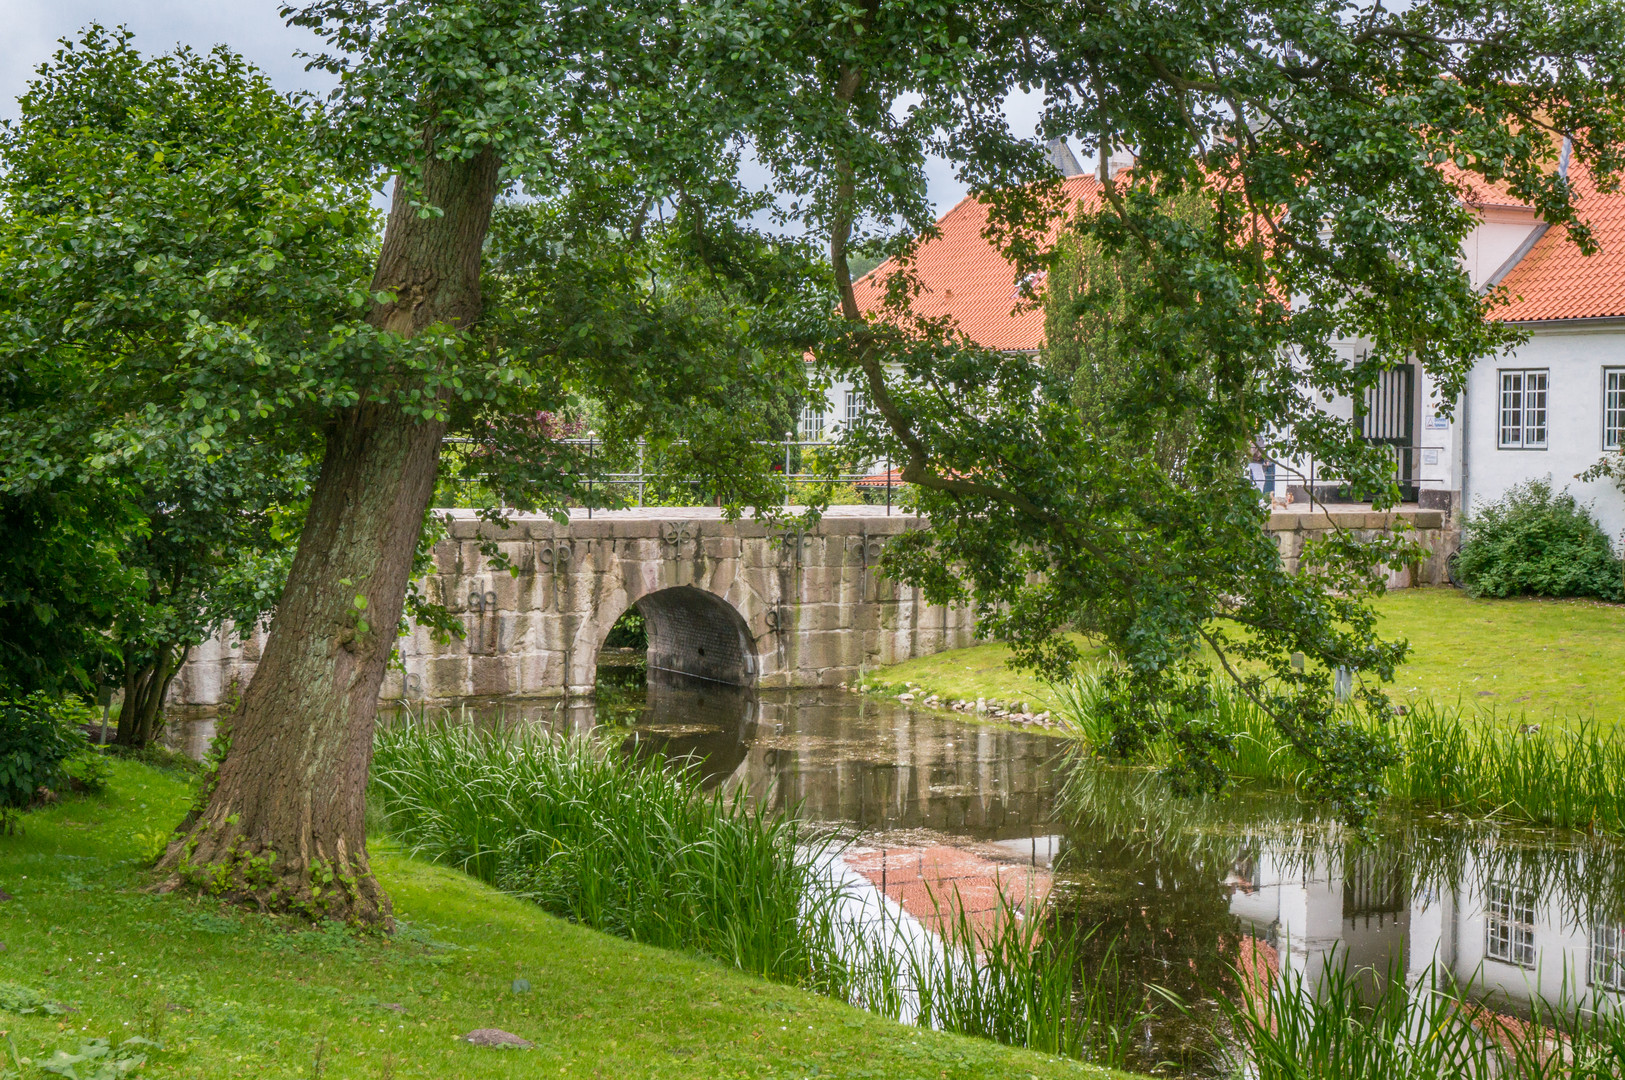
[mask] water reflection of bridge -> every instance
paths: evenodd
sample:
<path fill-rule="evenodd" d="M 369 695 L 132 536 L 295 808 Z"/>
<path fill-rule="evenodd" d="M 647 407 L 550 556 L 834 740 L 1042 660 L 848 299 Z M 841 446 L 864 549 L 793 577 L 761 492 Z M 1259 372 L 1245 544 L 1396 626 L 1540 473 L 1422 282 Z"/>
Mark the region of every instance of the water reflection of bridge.
<path fill-rule="evenodd" d="M 1065 744 L 1044 736 L 917 715 L 893 703 L 834 692 L 757 695 L 731 687 L 658 679 L 651 683 L 649 716 L 657 718 L 642 728 L 640 737 L 667 755 L 695 754 L 710 781 L 740 787 L 773 811 L 800 805 L 804 819 L 853 824 L 867 831 L 925 830 L 979 840 L 1025 839 L 1050 832 L 1059 751 Z"/>

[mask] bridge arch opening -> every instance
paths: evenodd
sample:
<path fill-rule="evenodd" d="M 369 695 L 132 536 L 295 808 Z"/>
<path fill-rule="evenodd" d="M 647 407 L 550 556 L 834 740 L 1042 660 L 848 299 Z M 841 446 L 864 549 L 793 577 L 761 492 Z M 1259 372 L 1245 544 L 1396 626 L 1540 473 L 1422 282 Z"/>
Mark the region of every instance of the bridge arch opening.
<path fill-rule="evenodd" d="M 647 667 L 650 672 L 663 671 L 736 686 L 754 686 L 758 672 L 751 636 L 743 618 L 729 603 L 707 591 L 690 586 L 676 586 L 648 594 L 635 601 L 634 608 L 642 618 L 647 642 Z"/>

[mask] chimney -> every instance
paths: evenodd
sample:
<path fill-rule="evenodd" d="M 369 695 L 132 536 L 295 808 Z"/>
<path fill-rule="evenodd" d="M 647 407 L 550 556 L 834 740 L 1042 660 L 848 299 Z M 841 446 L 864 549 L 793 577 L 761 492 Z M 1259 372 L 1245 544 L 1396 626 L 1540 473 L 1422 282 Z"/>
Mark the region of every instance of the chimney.
<path fill-rule="evenodd" d="M 1125 148 L 1118 148 L 1108 157 L 1106 169 L 1107 177 L 1114 177 L 1125 169 L 1132 169 L 1136 163 L 1136 156 Z"/>
<path fill-rule="evenodd" d="M 1084 171 L 1064 139 L 1057 138 L 1049 142 L 1046 147 L 1048 160 L 1063 177 L 1071 177 L 1081 175 Z"/>

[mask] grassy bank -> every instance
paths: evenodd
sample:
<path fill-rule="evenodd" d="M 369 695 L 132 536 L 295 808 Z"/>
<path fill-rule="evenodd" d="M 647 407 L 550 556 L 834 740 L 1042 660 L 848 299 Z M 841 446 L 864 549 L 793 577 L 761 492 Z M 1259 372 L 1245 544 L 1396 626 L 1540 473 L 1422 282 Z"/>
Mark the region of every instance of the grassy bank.
<path fill-rule="evenodd" d="M 1625 606 L 1590 601 L 1534 599 L 1475 600 L 1452 588 L 1398 590 L 1377 600 L 1383 634 L 1411 641 L 1411 657 L 1390 689 L 1397 700 L 1429 699 L 1442 704 L 1460 703 L 1470 712 L 1491 711 L 1500 716 L 1524 716 L 1533 721 L 1591 722 L 1612 727 L 1625 712 Z M 945 698 L 975 701 L 978 697 L 1051 708 L 1056 702 L 1047 684 L 1007 666 L 1008 651 L 1002 644 L 991 643 L 917 659 L 875 670 L 865 681 L 885 693 L 901 693 L 911 682 Z"/>
<path fill-rule="evenodd" d="M 741 974 L 721 964 L 622 940 L 565 921 L 451 870 L 382 847 L 374 863 L 393 900 L 403 930 L 390 941 L 359 940 L 341 931 L 302 930 L 199 900 L 142 893 L 142 860 L 183 812 L 191 793 L 184 777 L 120 761 L 105 797 L 71 799 L 23 817 L 25 835 L 0 837 L 0 886 L 14 898 L 0 903 L 0 983 L 18 984 L 77 1010 L 59 1015 L 0 1013 L 19 1060 L 37 1062 L 96 1038 L 150 1037 L 165 1046 L 130 1076 L 137 1078 L 658 1077 L 878 1076 L 893 1079 L 1113 1075 L 982 1041 L 904 1027 L 818 996 Z M 535 1042 L 533 1051 L 507 1051 L 471 1046 L 458 1037 L 482 1026 L 501 1028 Z M 1 1070 L 14 1067 L 11 1048 L 0 1039 Z M 22 1080 L 49 1075 L 26 1063 Z M 516 994 L 513 980 L 526 979 L 533 989 Z"/>
<path fill-rule="evenodd" d="M 927 656 L 872 670 L 862 681 L 880 694 L 904 693 L 911 684 L 950 699 L 974 702 L 978 699 L 997 700 L 1007 703 L 1023 702 L 1046 709 L 1054 703 L 1049 687 L 1027 671 L 1013 669 L 1008 665 L 1009 649 L 1001 643 L 993 642 Z M 1088 657 L 1103 658 L 1105 651 L 1080 635 L 1071 635 Z"/>
<path fill-rule="evenodd" d="M 1588 600 L 1514 599 L 1473 599 L 1457 589 L 1398 590 L 1378 600 L 1382 633 L 1411 640 L 1412 656 L 1396 677 L 1392 692 L 1399 698 L 1422 698 L 1494 709 L 1499 715 L 1526 714 L 1530 720 L 1591 720 L 1611 726 L 1625 717 L 1625 605 Z"/>

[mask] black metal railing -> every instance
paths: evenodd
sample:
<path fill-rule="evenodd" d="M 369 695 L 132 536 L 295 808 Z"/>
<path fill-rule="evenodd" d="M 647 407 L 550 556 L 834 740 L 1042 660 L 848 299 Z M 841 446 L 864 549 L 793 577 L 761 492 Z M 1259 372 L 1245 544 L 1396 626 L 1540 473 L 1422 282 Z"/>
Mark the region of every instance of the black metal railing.
<path fill-rule="evenodd" d="M 577 450 L 572 470 L 584 495 L 580 503 L 589 511 L 650 506 L 697 506 L 709 504 L 708 480 L 677 468 L 642 439 L 631 445 L 611 445 L 590 435 L 556 440 L 557 444 Z M 773 448 L 782 461 L 773 470 L 783 484 L 786 506 L 809 494 L 831 500 L 832 504 L 870 504 L 884 507 L 889 515 L 904 487 L 890 461 L 883 459 L 855 468 L 822 468 L 816 459 L 820 452 L 835 452 L 839 446 L 833 439 L 788 439 L 756 442 L 756 446 Z M 483 479 L 477 477 L 444 480 L 438 501 L 459 506 L 491 505 L 497 495 Z M 444 441 L 452 449 L 477 445 L 474 440 L 450 437 Z"/>
<path fill-rule="evenodd" d="M 1251 481 L 1265 496 L 1283 496 L 1282 487 L 1294 488 L 1309 495 L 1314 501 L 1327 502 L 1368 503 L 1375 493 L 1348 483 L 1336 473 L 1324 471 L 1313 460 L 1303 469 L 1282 461 L 1266 459 L 1263 470 L 1255 466 L 1248 470 Z M 1424 482 L 1419 475 L 1420 448 L 1406 445 L 1377 444 L 1383 446 L 1391 460 L 1391 475 L 1398 489 L 1401 502 L 1417 502 Z"/>

